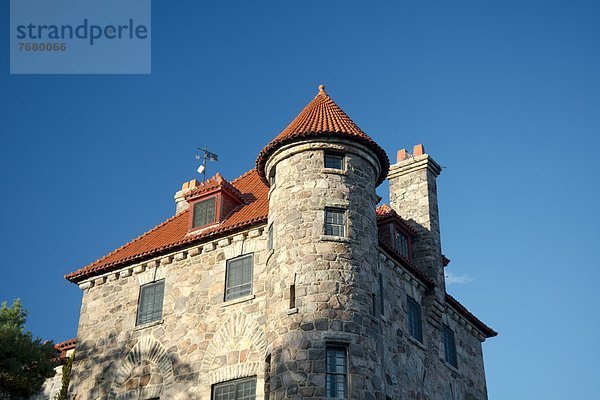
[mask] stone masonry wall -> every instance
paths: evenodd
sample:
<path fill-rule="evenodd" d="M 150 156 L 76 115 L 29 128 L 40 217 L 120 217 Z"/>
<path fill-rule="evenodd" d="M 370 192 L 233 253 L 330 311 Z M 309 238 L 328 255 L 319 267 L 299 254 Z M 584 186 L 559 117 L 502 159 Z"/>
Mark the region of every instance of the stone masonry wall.
<path fill-rule="evenodd" d="M 413 250 L 413 261 L 416 266 L 426 273 L 433 279 L 440 290 L 438 294 L 443 295 L 445 286 L 445 281 L 443 272 L 436 178 L 442 169 L 426 153 L 402 160 L 391 166 L 388 178 L 390 189 L 390 206 L 417 231 L 417 235 Z"/>
<path fill-rule="evenodd" d="M 74 399 L 148 399 L 160 396 L 165 399 L 210 399 L 211 384 L 247 376 L 257 376 L 257 387 L 263 387 L 266 345 L 264 329 L 265 319 L 265 284 L 266 238 L 262 228 L 199 246 L 156 260 L 134 266 L 81 285 L 84 291 L 71 384 L 71 393 Z M 224 287 L 226 260 L 245 254 L 254 254 L 253 295 L 224 303 Z M 161 322 L 139 327 L 135 326 L 140 285 L 165 278 L 163 317 Z M 264 399 L 259 388 L 257 399 Z"/>
<path fill-rule="evenodd" d="M 417 279 L 381 252 L 379 268 L 384 277 L 384 311 L 380 321 L 382 326 L 384 341 L 384 361 L 386 389 L 386 396 L 391 399 L 448 400 L 486 400 L 487 395 L 481 342 L 482 338 L 469 329 L 469 324 L 449 308 L 445 307 L 435 313 L 427 306 L 434 297 Z M 410 336 L 408 328 L 408 312 L 407 295 L 422 305 L 423 343 Z M 441 333 L 441 324 L 447 324 L 455 333 L 458 359 L 458 368 L 454 368 L 444 360 L 444 351 Z"/>
<path fill-rule="evenodd" d="M 274 253 L 267 263 L 268 277 L 267 319 L 268 337 L 272 350 L 270 391 L 272 399 L 324 399 L 326 376 L 325 351 L 327 343 L 337 343 L 348 347 L 349 393 L 351 399 L 383 399 L 383 375 L 380 361 L 383 355 L 381 327 L 373 317 L 373 291 L 376 286 L 377 234 L 375 210 L 376 199 L 375 186 L 379 166 L 364 149 L 348 143 L 319 141 L 298 143 L 277 151 L 267 163 L 268 176 L 276 169 L 275 182 L 270 191 L 269 222 L 273 224 L 275 235 Z M 326 206 L 347 209 L 346 237 L 329 237 L 324 235 L 324 216 Z M 324 169 L 324 150 L 335 150 L 345 153 L 345 167 L 343 171 Z M 289 293 L 292 283 L 295 287 L 296 307 L 290 310 Z"/>
<path fill-rule="evenodd" d="M 375 217 L 377 162 L 363 147 L 340 141 L 300 142 L 276 152 L 266 166 L 276 170 L 275 182 L 270 191 L 270 213 L 267 225 L 128 267 L 82 283 L 83 297 L 71 384 L 71 398 L 79 400 L 95 399 L 211 399 L 212 385 L 234 379 L 257 376 L 257 400 L 325 399 L 325 350 L 328 343 L 343 344 L 348 350 L 350 399 L 363 400 L 413 399 L 424 400 L 486 400 L 487 396 L 481 344 L 483 336 L 412 275 L 377 246 L 377 230 Z M 245 254 L 254 254 L 253 294 L 224 303 L 225 261 Z M 162 321 L 144 326 L 135 327 L 140 285 L 165 279 L 165 290 Z M 324 209 L 328 206 L 347 208 L 347 238 L 329 237 L 323 233 Z M 419 342 L 408 335 L 407 294 L 423 305 L 423 340 Z M 458 369 L 445 362 L 440 329 L 444 323 L 455 331 L 458 359 Z M 323 149 L 335 149 L 347 153 L 345 171 L 323 169 Z M 267 229 L 272 224 L 274 231 L 274 249 L 268 249 Z M 292 284 L 295 292 L 295 304 L 291 304 Z"/>

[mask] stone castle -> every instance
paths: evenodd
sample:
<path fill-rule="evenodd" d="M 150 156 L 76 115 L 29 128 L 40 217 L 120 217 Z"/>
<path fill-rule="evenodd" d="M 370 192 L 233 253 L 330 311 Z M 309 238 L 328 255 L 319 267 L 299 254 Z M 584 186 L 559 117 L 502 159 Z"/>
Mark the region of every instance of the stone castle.
<path fill-rule="evenodd" d="M 442 169 L 418 144 L 411 153 L 401 149 L 393 166 L 382 148 L 366 134 L 336 105 L 321 85 L 317 95 L 286 128 L 260 152 L 254 169 L 229 182 L 218 174 L 205 182 L 189 181 L 175 194 L 176 215 L 93 263 L 65 277 L 80 286 L 83 295 L 69 398 L 80 400 L 95 399 L 195 399 L 210 400 L 353 399 L 368 400 L 411 399 L 487 400 L 482 341 L 497 334 L 446 292 L 443 272 L 449 260 L 442 254 L 438 213 L 436 179 Z M 375 188 L 387 179 L 390 187 L 389 205 L 381 205 Z"/>

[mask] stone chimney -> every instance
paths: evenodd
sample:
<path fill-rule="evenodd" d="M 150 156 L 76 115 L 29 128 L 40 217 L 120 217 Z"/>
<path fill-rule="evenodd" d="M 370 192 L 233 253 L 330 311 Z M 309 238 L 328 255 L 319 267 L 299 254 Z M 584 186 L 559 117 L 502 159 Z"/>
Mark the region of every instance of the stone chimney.
<path fill-rule="evenodd" d="M 176 205 L 176 214 L 177 214 L 185 210 L 189 207 L 189 203 L 185 199 L 185 195 L 200 184 L 198 182 L 196 179 L 192 179 L 192 180 L 184 182 L 181 189 L 175 193 L 174 197 Z"/>
<path fill-rule="evenodd" d="M 432 278 L 441 290 L 440 295 L 445 292 L 443 258 L 441 247 L 436 180 L 441 171 L 441 167 L 426 153 L 422 144 L 414 145 L 412 155 L 404 149 L 398 151 L 396 164 L 390 167 L 388 178 L 390 193 L 390 206 L 418 232 L 413 245 L 413 263 L 422 271 Z"/>

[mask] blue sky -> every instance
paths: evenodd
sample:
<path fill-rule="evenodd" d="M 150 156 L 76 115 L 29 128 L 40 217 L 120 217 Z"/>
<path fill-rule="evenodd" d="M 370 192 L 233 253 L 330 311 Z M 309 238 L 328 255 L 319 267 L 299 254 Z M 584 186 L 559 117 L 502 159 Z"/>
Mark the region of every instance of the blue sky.
<path fill-rule="evenodd" d="M 599 269 L 597 250 L 600 238 L 598 202 L 599 189 L 596 162 L 600 149 L 600 3 L 596 1 L 542 1 L 262 2 L 153 2 L 151 76 L 9 75 L 8 2 L 2 2 L 0 32 L 0 182 L 0 247 L 2 251 L 0 299 L 22 298 L 30 313 L 28 326 L 36 335 L 60 341 L 75 336 L 81 295 L 79 289 L 62 278 L 64 274 L 90 262 L 174 214 L 173 195 L 183 181 L 194 177 L 196 148 L 207 144 L 221 159 L 209 167 L 231 179 L 253 167 L 256 155 L 316 93 L 318 84 L 324 83 L 334 100 L 394 158 L 396 150 L 419 143 L 445 168 L 438 181 L 444 253 L 452 260 L 447 271 L 464 283 L 449 284 L 448 290 L 501 334 L 483 344 L 490 399 L 538 399 L 594 398 L 598 393 L 591 383 L 596 378 L 600 356 Z M 387 198 L 385 183 L 379 192 Z"/>

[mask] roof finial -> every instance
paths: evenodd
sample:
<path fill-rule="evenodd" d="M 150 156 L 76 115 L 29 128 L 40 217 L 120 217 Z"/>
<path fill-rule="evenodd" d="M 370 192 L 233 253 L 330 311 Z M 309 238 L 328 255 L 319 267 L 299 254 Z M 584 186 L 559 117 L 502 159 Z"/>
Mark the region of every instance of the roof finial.
<path fill-rule="evenodd" d="M 325 93 L 325 86 L 322 84 L 321 83 L 318 87 L 319 91 L 319 93 Z"/>

